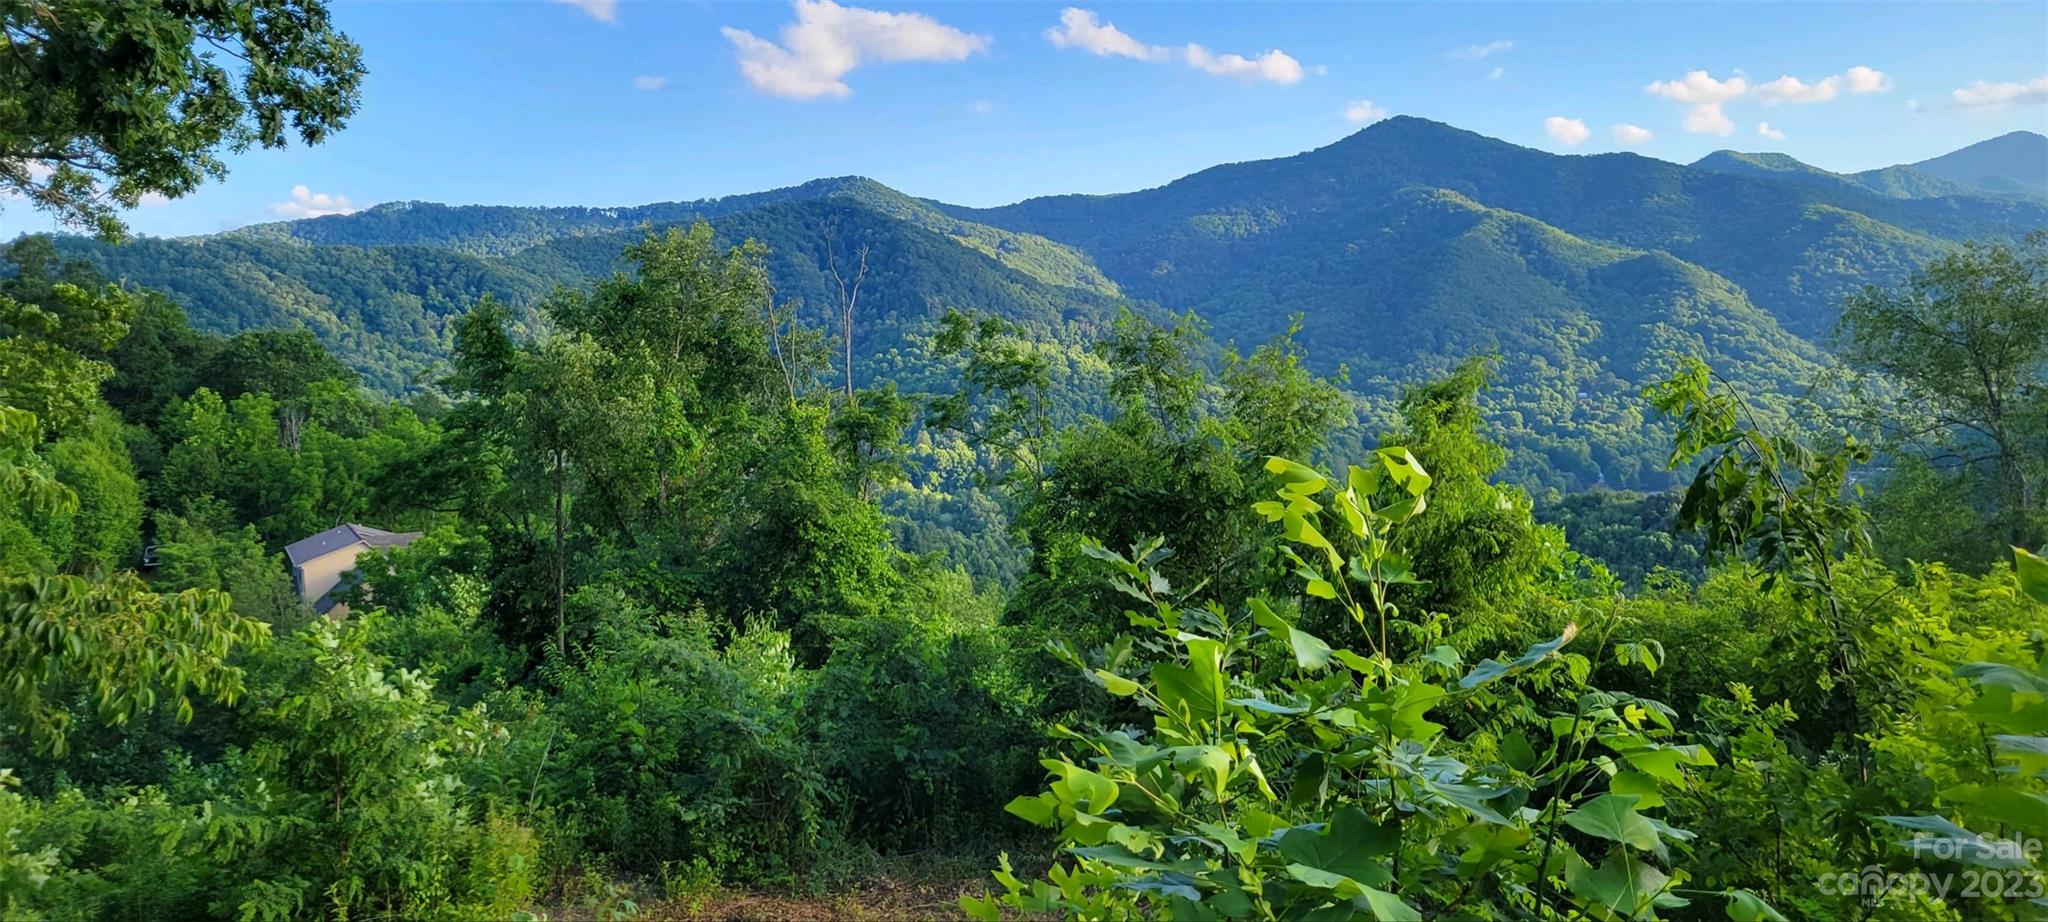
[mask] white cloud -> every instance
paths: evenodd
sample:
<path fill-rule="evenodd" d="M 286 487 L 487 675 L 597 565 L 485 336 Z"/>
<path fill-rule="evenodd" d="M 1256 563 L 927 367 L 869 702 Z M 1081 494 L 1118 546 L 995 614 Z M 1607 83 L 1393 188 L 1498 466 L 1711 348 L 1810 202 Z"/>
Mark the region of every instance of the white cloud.
<path fill-rule="evenodd" d="M 1504 67 L 1500 66 L 1494 66 L 1487 77 L 1491 80 L 1498 80 L 1503 78 L 1505 73 Z"/>
<path fill-rule="evenodd" d="M 1960 108 L 1990 108 L 2015 104 L 2026 105 L 2048 104 L 2048 75 L 2025 83 L 1992 83 L 1980 80 L 1967 87 L 1955 90 L 1952 95 L 1953 103 Z"/>
<path fill-rule="evenodd" d="M 292 187 L 290 200 L 272 204 L 269 210 L 274 214 L 290 219 L 311 218 L 332 215 L 343 215 L 362 210 L 343 195 L 312 192 L 304 183 Z"/>
<path fill-rule="evenodd" d="M 1145 44 L 1116 28 L 1114 24 L 1101 22 L 1093 11 L 1070 7 L 1063 10 L 1060 17 L 1061 25 L 1046 30 L 1044 34 L 1056 47 L 1081 49 L 1099 56 L 1116 56 L 1157 63 L 1170 60 L 1173 51 L 1165 47 Z"/>
<path fill-rule="evenodd" d="M 1847 83 L 1848 91 L 1853 94 L 1864 94 L 1889 91 L 1893 85 L 1889 77 L 1882 72 L 1866 66 L 1856 66 L 1851 68 L 1843 75 Z"/>
<path fill-rule="evenodd" d="M 1844 90 L 1851 94 L 1865 94 L 1886 92 L 1892 89 L 1892 82 L 1886 74 L 1873 68 L 1859 65 L 1850 68 L 1842 74 L 1828 76 L 1809 84 L 1793 76 L 1787 75 L 1755 87 L 1755 94 L 1768 105 L 1783 103 L 1810 103 L 1832 101 Z"/>
<path fill-rule="evenodd" d="M 1583 142 L 1590 136 L 1591 132 L 1582 120 L 1566 118 L 1561 116 L 1551 116 L 1544 120 L 1544 129 L 1550 137 L 1568 146 L 1575 146 Z"/>
<path fill-rule="evenodd" d="M 968 104 L 967 109 L 970 112 L 977 115 L 986 115 L 990 114 L 994 111 L 994 107 L 993 103 L 985 99 L 981 99 Z"/>
<path fill-rule="evenodd" d="M 1102 57 L 1121 57 L 1153 63 L 1168 63 L 1177 60 L 1191 67 L 1213 75 L 1267 81 L 1287 85 L 1298 83 L 1309 72 L 1297 59 L 1276 48 L 1251 57 L 1230 53 L 1217 53 L 1200 44 L 1190 43 L 1178 49 L 1143 42 L 1102 20 L 1092 11 L 1070 7 L 1061 12 L 1060 25 L 1047 29 L 1043 35 L 1056 47 L 1080 49 Z M 1326 68 L 1319 66 L 1312 70 L 1318 74 L 1326 73 Z"/>
<path fill-rule="evenodd" d="M 1286 85 L 1297 83 L 1304 77 L 1304 69 L 1298 60 L 1278 49 L 1269 50 L 1252 58 L 1230 53 L 1216 54 L 1203 46 L 1191 43 L 1184 48 L 1185 61 L 1191 66 L 1213 75 L 1268 81 Z"/>
<path fill-rule="evenodd" d="M 1612 126 L 1609 133 L 1615 142 L 1626 145 L 1638 145 L 1646 143 L 1652 139 L 1653 135 L 1650 130 L 1633 124 L 1622 123 Z"/>
<path fill-rule="evenodd" d="M 1923 109 L 1923 105 L 1920 100 L 1916 99 L 1909 99 L 1905 101 L 1905 107 L 1908 112 L 1915 114 L 1920 113 Z"/>
<path fill-rule="evenodd" d="M 617 0 L 553 0 L 555 2 L 576 7 L 592 18 L 604 22 L 615 22 L 617 13 Z"/>
<path fill-rule="evenodd" d="M 842 78 L 868 60 L 897 61 L 958 61 L 987 49 L 991 40 L 987 36 L 967 33 L 918 13 L 897 13 L 843 6 L 830 0 L 794 0 L 797 21 L 782 29 L 780 46 L 741 29 L 726 27 L 720 31 L 736 49 L 741 75 L 760 92 L 795 99 L 850 96 L 852 91 Z"/>
<path fill-rule="evenodd" d="M 156 192 L 148 192 L 139 196 L 136 207 L 157 207 L 168 205 L 173 199 L 166 195 Z"/>
<path fill-rule="evenodd" d="M 1787 75 L 1755 87 L 1755 93 L 1767 106 L 1782 103 L 1812 103 L 1829 101 L 1837 96 L 1842 82 L 1840 77 L 1830 76 L 1809 85 L 1794 76 Z"/>
<path fill-rule="evenodd" d="M 1774 128 L 1767 122 L 1760 122 L 1757 127 L 1757 133 L 1761 136 L 1768 139 L 1776 141 L 1784 140 L 1785 134 L 1780 130 Z"/>
<path fill-rule="evenodd" d="M 1357 100 L 1347 104 L 1343 111 L 1343 116 L 1347 121 L 1357 124 L 1367 124 L 1381 120 L 1388 116 L 1389 112 L 1386 108 L 1379 106 L 1368 100 Z"/>
<path fill-rule="evenodd" d="M 1500 40 L 1483 44 L 1473 45 L 1447 52 L 1447 57 L 1456 60 L 1475 60 L 1482 59 L 1494 54 L 1504 52 L 1513 49 L 1515 42 L 1506 40 Z"/>
<path fill-rule="evenodd" d="M 642 91 L 656 91 L 665 87 L 668 82 L 668 77 L 659 75 L 643 75 L 634 77 L 632 84 L 634 89 Z"/>
<path fill-rule="evenodd" d="M 1689 110 L 1682 124 L 1686 132 L 1726 135 L 1733 133 L 1735 126 L 1722 110 L 1723 103 L 1748 93 L 1750 85 L 1744 77 L 1737 75 L 1724 80 L 1714 80 L 1706 70 L 1694 70 L 1678 81 L 1655 81 L 1645 86 L 1645 92 L 1688 105 Z"/>

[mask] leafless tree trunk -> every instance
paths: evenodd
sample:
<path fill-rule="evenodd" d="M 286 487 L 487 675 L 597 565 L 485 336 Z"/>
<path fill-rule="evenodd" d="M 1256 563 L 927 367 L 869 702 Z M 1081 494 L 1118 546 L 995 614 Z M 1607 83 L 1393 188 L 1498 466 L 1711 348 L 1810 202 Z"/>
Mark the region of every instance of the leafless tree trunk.
<path fill-rule="evenodd" d="M 554 556 L 553 567 L 558 653 L 566 657 L 565 580 L 564 541 L 564 507 L 566 450 L 557 448 L 554 452 L 555 469 L 554 524 Z"/>
<path fill-rule="evenodd" d="M 288 404 L 280 409 L 278 416 L 280 439 L 282 446 L 295 455 L 300 452 L 304 427 L 306 422 L 306 412 L 304 408 L 296 405 Z"/>
<path fill-rule="evenodd" d="M 868 271 L 869 246 L 863 244 L 857 251 L 857 267 L 850 285 L 837 268 L 835 252 L 836 248 L 832 233 L 828 231 L 826 235 L 827 267 L 836 285 L 839 302 L 844 354 L 845 394 L 850 402 L 854 393 L 853 364 L 853 333 L 854 319 L 860 288 Z"/>

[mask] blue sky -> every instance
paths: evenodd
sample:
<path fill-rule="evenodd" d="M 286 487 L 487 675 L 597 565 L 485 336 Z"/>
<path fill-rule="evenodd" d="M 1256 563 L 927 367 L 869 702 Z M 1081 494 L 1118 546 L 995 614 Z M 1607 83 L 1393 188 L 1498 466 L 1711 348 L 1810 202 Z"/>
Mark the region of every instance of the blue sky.
<path fill-rule="evenodd" d="M 1560 154 L 1629 150 L 1684 163 L 1718 148 L 1780 151 L 1843 172 L 1921 159 L 2014 129 L 2048 132 L 2048 4 L 1249 4 L 892 3 L 478 2 L 337 2 L 337 22 L 364 47 L 369 71 L 360 114 L 325 146 L 234 155 L 229 178 L 180 201 L 136 209 L 130 223 L 149 234 L 206 233 L 246 223 L 409 199 L 462 203 L 626 205 L 756 191 L 831 175 L 864 174 L 910 193 L 979 206 L 1062 192 L 1114 192 L 1153 186 L 1217 163 L 1286 155 L 1332 142 L 1384 113 L 1422 116 Z M 46 228 L 47 218 L 16 207 L 0 214 L 0 235 Z"/>

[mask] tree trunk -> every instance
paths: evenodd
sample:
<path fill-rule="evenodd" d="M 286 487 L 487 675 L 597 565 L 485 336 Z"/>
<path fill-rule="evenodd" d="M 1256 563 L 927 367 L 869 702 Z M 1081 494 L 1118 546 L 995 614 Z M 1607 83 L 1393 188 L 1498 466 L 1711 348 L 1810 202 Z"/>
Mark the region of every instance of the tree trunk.
<path fill-rule="evenodd" d="M 554 556 L 553 567 L 557 644 L 558 654 L 566 656 L 565 577 L 564 540 L 564 506 L 566 451 L 558 449 L 555 453 L 554 541 Z"/>

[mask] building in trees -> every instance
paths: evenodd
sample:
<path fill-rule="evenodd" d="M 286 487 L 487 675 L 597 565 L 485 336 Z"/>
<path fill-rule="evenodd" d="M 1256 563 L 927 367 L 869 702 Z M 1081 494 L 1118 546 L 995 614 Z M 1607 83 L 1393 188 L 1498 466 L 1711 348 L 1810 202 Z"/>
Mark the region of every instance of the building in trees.
<path fill-rule="evenodd" d="M 302 599 L 318 613 L 339 617 L 347 614 L 347 607 L 339 599 L 356 581 L 351 577 L 358 557 L 364 553 L 408 546 L 422 535 L 418 532 L 396 533 L 352 523 L 347 523 L 292 543 L 284 549 L 293 572 L 294 587 Z"/>

